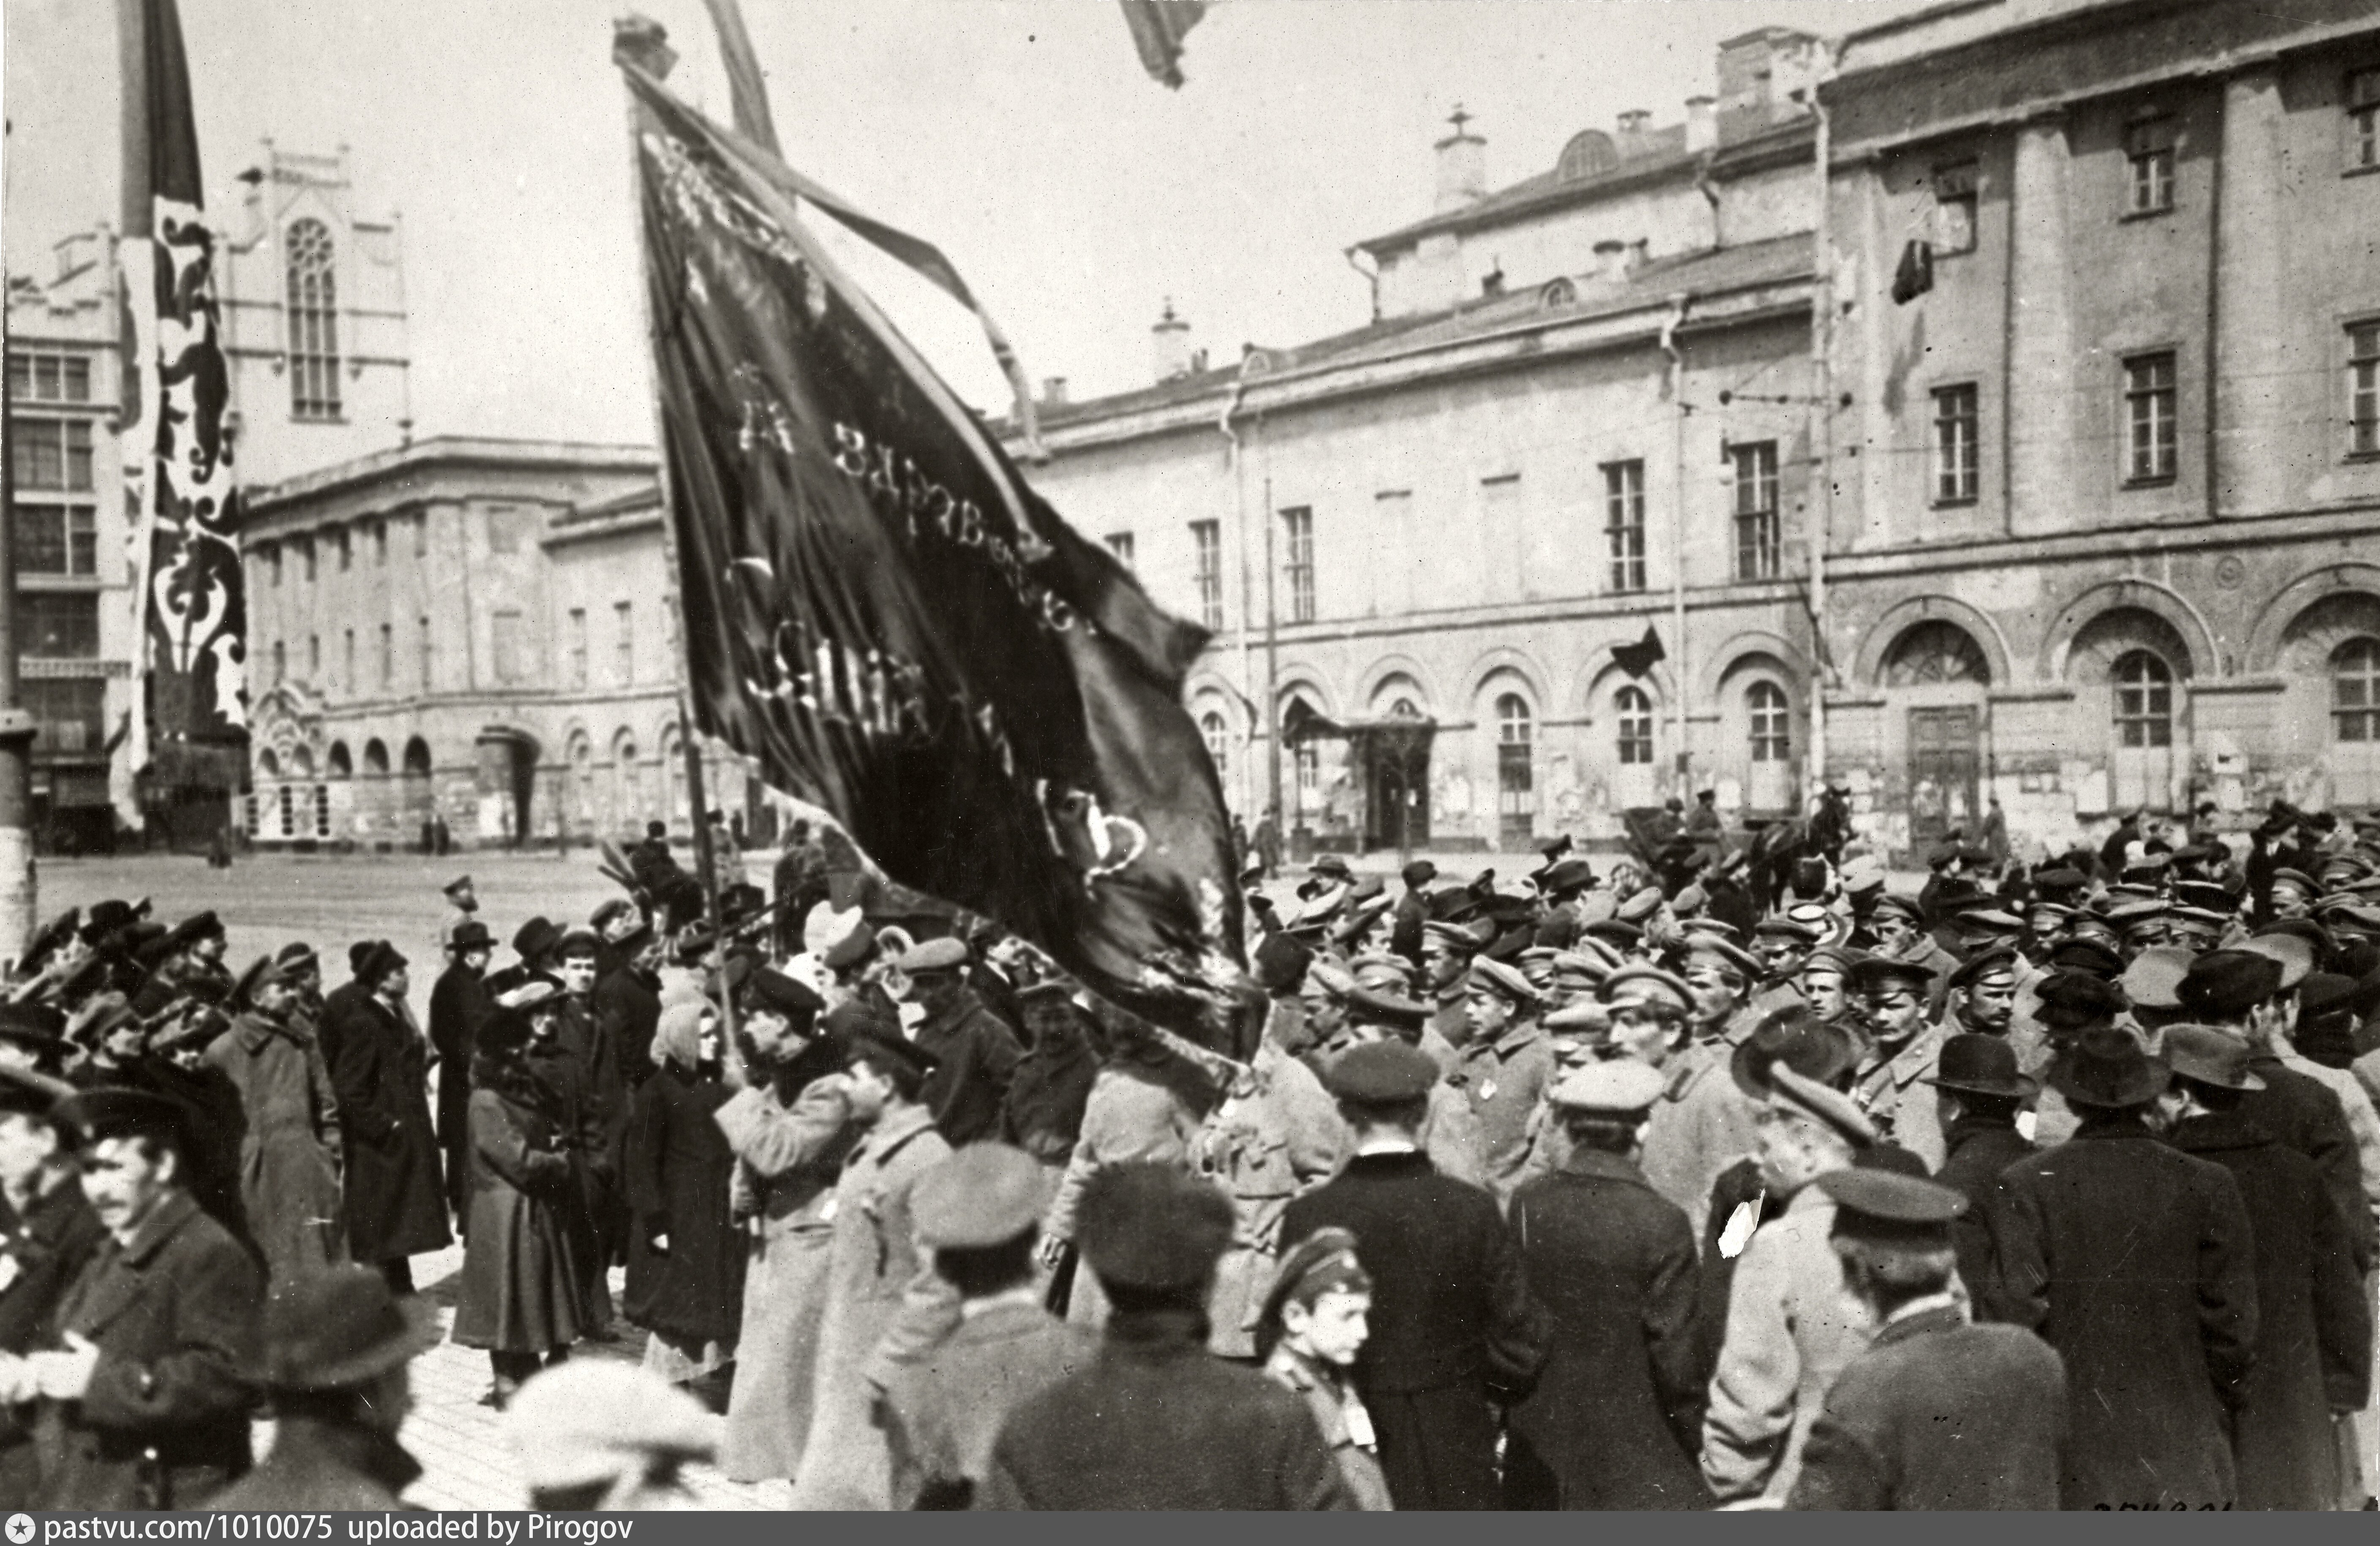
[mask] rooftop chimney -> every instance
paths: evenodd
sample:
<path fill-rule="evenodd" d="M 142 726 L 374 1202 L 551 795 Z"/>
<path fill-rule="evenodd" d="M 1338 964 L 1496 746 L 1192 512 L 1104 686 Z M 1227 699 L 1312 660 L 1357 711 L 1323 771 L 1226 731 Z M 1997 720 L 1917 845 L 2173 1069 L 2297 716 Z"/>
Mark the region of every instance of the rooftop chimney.
<path fill-rule="evenodd" d="M 1595 243 L 1596 276 L 1599 281 L 1615 284 L 1624 283 L 1628 275 L 1627 244 L 1618 239 L 1606 239 Z"/>
<path fill-rule="evenodd" d="M 1170 296 L 1165 301 L 1161 318 L 1152 326 L 1153 359 L 1156 380 L 1161 383 L 1187 376 L 1192 370 L 1189 324 L 1176 316 Z"/>
<path fill-rule="evenodd" d="M 1687 98 L 1685 103 L 1686 118 L 1685 149 L 1690 153 L 1697 154 L 1716 147 L 1718 140 L 1716 99 L 1706 94 Z"/>
<path fill-rule="evenodd" d="M 1620 135 L 1625 139 L 1642 139 L 1652 117 L 1648 111 L 1640 109 L 1621 112 L 1616 116 Z"/>
<path fill-rule="evenodd" d="M 1064 407 L 1068 402 L 1067 379 L 1062 376 L 1045 378 L 1043 385 L 1042 403 L 1047 407 Z"/>
<path fill-rule="evenodd" d="M 1455 132 L 1437 144 L 1436 184 L 1433 212 L 1444 213 L 1477 201 L 1488 192 L 1484 139 L 1467 131 L 1471 116 L 1458 104 L 1448 120 Z"/>

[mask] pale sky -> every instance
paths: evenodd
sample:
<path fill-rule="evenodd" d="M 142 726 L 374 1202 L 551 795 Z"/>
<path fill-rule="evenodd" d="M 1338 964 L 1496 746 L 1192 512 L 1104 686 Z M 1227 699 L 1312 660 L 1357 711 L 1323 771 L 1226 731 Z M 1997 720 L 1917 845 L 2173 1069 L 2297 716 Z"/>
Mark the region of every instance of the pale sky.
<path fill-rule="evenodd" d="M 1143 73 L 1114 0 L 744 0 L 789 162 L 876 215 L 942 246 L 1013 337 L 1034 377 L 1066 376 L 1077 399 L 1147 383 L 1150 326 L 1168 295 L 1219 359 L 1248 342 L 1290 344 L 1364 323 L 1369 295 L 1342 249 L 1428 212 L 1432 144 L 1457 102 L 1487 139 L 1491 187 L 1549 168 L 1569 135 L 1636 107 L 1675 123 L 1687 95 L 1712 91 L 1716 42 L 1771 22 L 1831 34 L 1915 8 L 1923 0 L 1226 0 L 1191 34 L 1178 93 Z M 611 19 L 628 0 L 181 0 L 211 207 L 221 207 L 264 136 L 293 151 L 351 147 L 362 211 L 403 213 L 417 430 L 646 442 L 651 435 L 622 91 L 609 59 Z M 118 151 L 115 7 L 108 0 L 6 0 L 6 252 L 10 265 L 45 272 L 51 242 L 115 212 Z M 1006 395 L 971 324 L 923 289 L 883 280 L 881 296 L 965 396 L 997 411 Z M 637 0 L 666 26 L 683 59 L 672 83 L 724 119 L 727 98 L 701 0 Z"/>

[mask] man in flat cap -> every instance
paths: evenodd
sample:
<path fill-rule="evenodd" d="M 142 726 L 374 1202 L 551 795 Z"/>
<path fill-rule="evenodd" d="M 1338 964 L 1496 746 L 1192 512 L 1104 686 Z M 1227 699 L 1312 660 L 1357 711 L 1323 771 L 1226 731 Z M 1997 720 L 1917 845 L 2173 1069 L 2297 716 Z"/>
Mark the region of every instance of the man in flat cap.
<path fill-rule="evenodd" d="M 1957 1293 L 1950 1226 L 1968 1207 L 1958 1191 L 1920 1179 L 1872 1168 L 1830 1173 L 1816 1182 L 1836 1202 L 1829 1244 L 1841 1259 L 1847 1286 L 1878 1323 L 1874 1344 L 1848 1365 L 1831 1387 L 1807 1443 L 1788 1507 L 1811 1510 L 2048 1510 L 2057 1508 L 2068 1395 L 2058 1354 L 2030 1331 L 2010 1325 L 1972 1323 L 1967 1302 Z"/>
<path fill-rule="evenodd" d="M 41 1400 L 35 1426 L 42 1473 L 36 1508 L 98 1510 L 187 1508 L 200 1504 L 249 1467 L 249 1417 L 264 1279 L 250 1252 L 201 1211 L 181 1181 L 188 1113 L 162 1096 L 131 1090 L 98 1088 L 64 1102 L 57 1116 L 79 1134 L 82 1187 L 107 1238 L 59 1303 L 47 1348 L 27 1357 L 28 1375 Z"/>
<path fill-rule="evenodd" d="M 959 1151 L 919 1176 L 911 1194 L 911 1213 L 918 1240 L 932 1251 L 934 1270 L 959 1296 L 959 1320 L 949 1335 L 892 1373 L 880 1413 L 892 1455 L 892 1500 L 896 1508 L 968 1508 L 989 1475 L 993 1444 L 1009 1412 L 1020 1403 L 1091 1362 L 1098 1341 L 1092 1332 L 1057 1320 L 1043 1307 L 1035 1274 L 1038 1226 L 1044 1190 L 1042 1168 L 1028 1153 L 1004 1144 L 985 1141 Z"/>
<path fill-rule="evenodd" d="M 1205 1509 L 1305 1510 L 1353 1508 L 1354 1503 L 1303 1397 L 1261 1373 L 1208 1353 L 1205 1308 L 1217 1262 L 1234 1226 L 1232 1206 L 1212 1186 L 1171 1166 L 1129 1162 L 1104 1170 L 1087 1184 L 1079 1207 L 1079 1244 L 1114 1310 L 1094 1361 L 1013 1407 L 996 1438 L 979 1507 L 1005 1510 Z"/>
<path fill-rule="evenodd" d="M 1693 1040 L 1694 989 L 1676 975 L 1650 965 L 1631 965 L 1608 975 L 1601 996 L 1610 1015 L 1612 1051 L 1645 1064 L 1664 1076 L 1663 1094 L 1653 1109 L 1639 1162 L 1650 1186 L 1686 1214 L 1695 1232 L 1701 1231 L 1712 1185 L 1718 1175 L 1749 1151 L 1753 1141 L 1749 1109 L 1742 1098 L 1718 1087 L 1728 1082 L 1722 1055 L 1716 1045 Z"/>
<path fill-rule="evenodd" d="M 1994 1318 L 2040 1332 L 2067 1364 L 2070 1441 L 2060 1479 L 2060 1505 L 2066 1509 L 2230 1506 L 2238 1498 L 2228 1425 L 2252 1358 L 2257 1319 L 2253 1233 L 2239 1187 L 2224 1167 L 2158 1142 L 2145 1120 L 2171 1076 L 2131 1035 L 2110 1026 L 2089 1029 L 2053 1063 L 2048 1079 L 2082 1118 L 2073 1139 L 2009 1167 L 1989 1203 L 1998 1277 L 1989 1291 L 1970 1284 Z"/>
<path fill-rule="evenodd" d="M 1496 1469 L 1497 1403 L 1525 1395 L 1545 1358 L 1542 1315 L 1530 1298 L 1518 1249 L 1489 1193 L 1437 1173 L 1423 1151 L 1419 1132 L 1439 1072 L 1428 1057 L 1399 1041 L 1355 1046 L 1330 1067 L 1329 1085 L 1353 1136 L 1354 1156 L 1337 1178 L 1291 1202 L 1281 1217 L 1284 1238 L 1299 1240 L 1326 1226 L 1350 1229 L 1363 1243 L 1375 1282 L 1371 1335 L 1356 1365 L 1357 1385 L 1378 1431 L 1380 1462 L 1398 1508 L 1495 1508 L 1500 1500 Z"/>
<path fill-rule="evenodd" d="M 1885 1139 L 1918 1155 L 1930 1170 L 1940 1167 L 1946 1153 L 1932 1094 L 1917 1082 L 1931 1070 L 1949 1031 L 1927 1016 L 1928 995 L 1935 977 L 1931 968 L 1914 961 L 1874 955 L 1854 967 L 1852 984 L 1861 996 L 1873 1045 L 1855 1077 L 1853 1093 Z"/>
<path fill-rule="evenodd" d="M 1942 996 L 1947 993 L 1947 976 L 1957 966 L 1959 960 L 1925 932 L 1925 913 L 1915 900 L 1894 893 L 1880 895 L 1868 923 L 1871 953 L 1926 967 L 1933 972 L 1934 988 L 1927 1013 L 1937 1015 L 1942 1006 Z"/>
<path fill-rule="evenodd" d="M 1749 1005 L 1753 988 L 1761 981 L 1763 969 L 1760 960 L 1716 929 L 1691 931 L 1684 948 L 1682 976 L 1694 991 L 1694 1004 L 1690 1017 L 1694 1039 L 1719 1056 L 1749 1036 L 1762 1016 Z"/>
<path fill-rule="evenodd" d="M 22 1357 L 41 1346 L 61 1298 L 108 1238 L 79 1184 L 71 1147 L 71 1129 L 62 1133 L 57 1106 L 73 1090 L 60 1080 L 12 1066 L 0 1069 L 0 1509 L 19 1510 L 32 1506 L 40 1477 L 30 1408 L 29 1369 Z"/>
<path fill-rule="evenodd" d="M 2034 1153 L 2034 1146 L 2018 1129 L 2019 1115 L 2038 1093 L 2038 1081 L 2020 1071 L 2014 1049 L 2004 1037 L 1963 1032 L 1945 1041 L 1934 1073 L 1923 1081 L 1934 1089 L 1947 1156 L 1933 1178 L 1961 1194 L 1970 1205 L 1950 1226 L 1962 1281 L 1981 1288 L 1995 1277 L 1985 1206 L 2005 1168 Z"/>
<path fill-rule="evenodd" d="M 1852 1098 L 1779 1062 L 1767 1070 L 1768 1095 L 1759 1116 L 1759 1159 L 1770 1192 L 1787 1199 L 1784 1214 L 1757 1226 L 1737 1262 L 1703 1429 L 1702 1474 L 1721 1503 L 1787 1499 L 1798 1476 L 1803 1447 L 1835 1379 L 1874 1337 L 1874 1313 L 1844 1294 L 1841 1267 L 1829 1244 L 1835 1203 L 1815 1182 L 1823 1176 L 1850 1168 L 1876 1140 L 1876 1129 Z"/>
<path fill-rule="evenodd" d="M 696 1399 L 651 1371 L 607 1360 L 579 1359 L 554 1366 L 527 1382 L 506 1409 L 505 1427 L 534 1510 L 584 1512 L 680 1511 L 699 1506 L 682 1478 L 686 1463 L 710 1459 L 718 1446 L 718 1423 Z"/>
<path fill-rule="evenodd" d="M 1474 960 L 1467 982 L 1465 1009 L 1470 1035 L 1459 1049 L 1456 1068 L 1447 1078 L 1460 1089 L 1475 1120 L 1481 1148 L 1479 1162 L 1492 1193 L 1508 1198 L 1525 1152 L 1527 1126 L 1554 1069 L 1551 1044 L 1537 1018 L 1543 996 L 1520 971 L 1484 956 Z"/>
<path fill-rule="evenodd" d="M 1683 1509 L 1707 1506 L 1711 1499 L 1695 1465 L 1707 1379 L 1698 1332 L 1696 1245 L 1685 1214 L 1653 1190 L 1636 1164 L 1651 1111 L 1665 1089 L 1658 1072 L 1630 1058 L 1587 1064 L 1562 1076 L 1548 1096 L 1568 1135 L 1568 1155 L 1560 1171 L 1524 1183 L 1512 1201 L 1512 1223 L 1535 1296 L 1549 1313 L 1549 1354 L 1537 1385 L 1512 1411 L 1504 1475 L 1507 1505 L 1514 1508 Z"/>
<path fill-rule="evenodd" d="M 2327 1510 L 2338 1504 L 2341 1488 L 2333 1415 L 2361 1409 L 2371 1395 L 2372 1311 L 2341 1219 L 2311 1160 L 2280 1145 L 2240 1115 L 2243 1098 L 2261 1085 L 2245 1043 L 2211 1028 L 2182 1023 L 2167 1028 L 2159 1054 L 2174 1074 L 2151 1120 L 2174 1147 L 2222 1166 L 2238 1183 L 2252 1224 L 2257 1312 L 2252 1360 L 2234 1408 L 2231 1431 L 2240 1509 Z"/>
<path fill-rule="evenodd" d="M 923 1096 L 944 1140 L 954 1148 L 996 1135 L 1001 1106 L 1023 1051 L 1013 1030 L 988 1009 L 966 980 L 968 948 L 957 938 L 943 937 L 918 944 L 897 959 L 897 967 L 908 983 L 907 998 L 926 1011 L 915 1033 L 917 1045 L 930 1054 L 937 1064 Z"/>
<path fill-rule="evenodd" d="M 411 1256 L 442 1249 L 452 1241 L 439 1143 L 427 1099 L 428 1046 L 405 1008 L 409 983 L 407 960 L 386 940 L 377 940 L 357 961 L 356 981 L 361 990 L 326 1015 L 319 1037 L 337 1100 L 344 1159 L 344 1209 L 352 1259 L 381 1268 L 397 1293 L 412 1292 Z"/>
<path fill-rule="evenodd" d="M 246 1123 L 240 1140 L 240 1189 L 249 1232 L 274 1281 L 318 1271 L 347 1259 L 340 1174 L 342 1137 L 336 1098 L 329 1072 L 315 1039 L 291 1016 L 297 991 L 278 961 L 264 956 L 250 967 L 235 991 L 230 1026 L 206 1047 L 205 1061 L 226 1078 L 237 1093 Z"/>
<path fill-rule="evenodd" d="M 941 1338 L 955 1315 L 949 1288 L 919 1251 L 910 1206 L 917 1179 L 952 1153 L 922 1097 L 936 1063 L 930 1051 L 904 1038 L 898 1027 L 862 1011 L 849 1025 L 844 1095 L 861 1137 L 843 1166 L 831 1206 L 832 1229 L 808 1435 L 790 1506 L 795 1509 L 887 1509 L 891 1504 L 890 1452 L 871 1416 L 877 1397 L 898 1364 Z"/>
<path fill-rule="evenodd" d="M 379 1511 L 402 1509 L 401 1494 L 423 1470 L 397 1441 L 398 1431 L 414 1407 L 408 1365 L 441 1339 L 435 1307 L 426 1300 L 392 1295 L 382 1275 L 369 1268 L 344 1264 L 274 1283 L 263 1312 L 261 1384 L 272 1402 L 276 1428 L 272 1450 L 255 1469 L 206 1504 L 211 1511 Z"/>

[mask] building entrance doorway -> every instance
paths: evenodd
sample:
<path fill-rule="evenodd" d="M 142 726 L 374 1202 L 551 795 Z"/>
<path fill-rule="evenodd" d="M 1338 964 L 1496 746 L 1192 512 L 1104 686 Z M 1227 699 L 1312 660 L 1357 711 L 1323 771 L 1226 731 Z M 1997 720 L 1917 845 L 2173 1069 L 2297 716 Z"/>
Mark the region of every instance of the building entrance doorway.
<path fill-rule="evenodd" d="M 1977 818 L 1981 731 L 1981 709 L 1970 705 L 1910 709 L 1908 720 L 1908 781 L 1912 850 L 1921 852 L 1937 843 L 1953 827 L 1973 827 Z"/>

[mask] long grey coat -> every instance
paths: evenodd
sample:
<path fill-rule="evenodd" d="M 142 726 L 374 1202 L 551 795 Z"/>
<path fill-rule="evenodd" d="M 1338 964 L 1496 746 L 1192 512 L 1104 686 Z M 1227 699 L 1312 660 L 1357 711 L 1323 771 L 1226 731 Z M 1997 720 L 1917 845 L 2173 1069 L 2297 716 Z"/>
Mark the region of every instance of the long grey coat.
<path fill-rule="evenodd" d="M 279 1281 L 346 1261 L 347 1244 L 342 1219 L 339 1113 L 328 1069 L 314 1038 L 303 1030 L 245 1013 L 208 1046 L 204 1057 L 237 1089 L 246 1120 L 240 1144 L 239 1182 L 245 1217 L 273 1280 Z"/>

